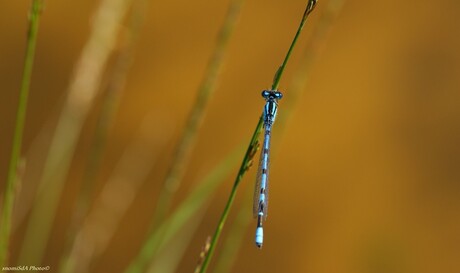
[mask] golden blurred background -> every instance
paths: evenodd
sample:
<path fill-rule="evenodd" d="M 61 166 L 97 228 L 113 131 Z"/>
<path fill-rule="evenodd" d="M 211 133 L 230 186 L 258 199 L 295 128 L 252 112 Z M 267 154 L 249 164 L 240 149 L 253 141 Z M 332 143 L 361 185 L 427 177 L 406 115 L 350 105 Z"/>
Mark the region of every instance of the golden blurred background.
<path fill-rule="evenodd" d="M 339 273 L 460 272 L 460 27 L 460 2 L 455 0 L 383 1 L 346 0 L 329 25 L 323 41 L 311 52 L 315 32 L 332 0 L 319 1 L 307 23 L 281 81 L 280 90 L 285 93 L 277 114 L 283 119 L 283 106 L 290 104 L 290 89 L 306 53 L 315 58 L 303 78 L 306 82 L 284 129 L 273 128 L 273 149 L 271 164 L 269 216 L 265 225 L 265 244 L 261 251 L 254 244 L 255 220 L 245 228 L 241 247 L 228 272 L 292 272 Z M 133 57 L 114 118 L 91 191 L 89 216 L 105 224 L 105 229 L 88 228 L 101 233 L 89 238 L 87 243 L 105 247 L 83 253 L 87 263 L 79 272 L 123 272 L 145 241 L 161 186 L 214 47 L 217 34 L 231 1 L 153 1 L 141 10 L 145 18 L 133 46 Z M 275 71 L 281 63 L 294 35 L 307 1 L 303 0 L 277 1 L 245 1 L 229 46 L 214 95 L 210 99 L 182 184 L 173 200 L 173 209 L 181 203 L 197 184 L 231 152 L 249 141 L 264 104 L 260 91 L 270 87 Z M 89 39 L 100 1 L 47 1 L 41 19 L 22 152 L 25 159 L 24 174 L 15 206 L 10 266 L 30 264 L 20 250 L 33 253 L 34 241 L 26 242 L 31 216 L 30 210 L 44 166 L 44 161 L 81 57 Z M 129 20 L 123 15 L 123 25 L 117 28 L 115 45 L 104 66 L 97 94 L 84 117 L 63 189 L 41 264 L 50 266 L 50 272 L 60 272 L 59 263 L 68 246 L 68 234 L 87 168 L 98 119 L 117 59 L 123 53 Z M 0 101 L 2 105 L 0 119 L 0 187 L 4 188 L 11 147 L 26 42 L 27 16 L 31 1 L 3 1 L 0 6 Z M 237 170 L 236 165 L 204 208 L 187 227 L 194 232 L 175 272 L 193 272 L 207 236 L 212 235 L 229 194 Z M 247 211 L 248 218 L 253 206 L 245 201 L 253 189 L 256 169 L 252 168 L 242 182 L 209 272 L 213 272 L 227 236 L 236 225 L 239 210 Z M 119 215 L 105 214 L 101 207 L 128 209 Z M 103 193 L 108 181 L 116 184 L 114 193 Z M 169 259 L 166 251 L 159 262 Z"/>

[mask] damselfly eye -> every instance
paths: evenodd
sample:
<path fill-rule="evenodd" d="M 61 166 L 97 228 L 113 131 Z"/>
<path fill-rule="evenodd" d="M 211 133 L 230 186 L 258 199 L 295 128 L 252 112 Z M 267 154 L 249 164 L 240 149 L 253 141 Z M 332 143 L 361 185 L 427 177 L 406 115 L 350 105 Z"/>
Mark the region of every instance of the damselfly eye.
<path fill-rule="evenodd" d="M 274 93 L 275 98 L 277 99 L 281 99 L 283 97 L 282 93 L 277 91 L 277 92 Z"/>
<path fill-rule="evenodd" d="M 262 91 L 261 95 L 263 96 L 261 97 L 268 98 L 270 95 L 270 91 L 266 90 L 264 90 L 265 91 Z"/>

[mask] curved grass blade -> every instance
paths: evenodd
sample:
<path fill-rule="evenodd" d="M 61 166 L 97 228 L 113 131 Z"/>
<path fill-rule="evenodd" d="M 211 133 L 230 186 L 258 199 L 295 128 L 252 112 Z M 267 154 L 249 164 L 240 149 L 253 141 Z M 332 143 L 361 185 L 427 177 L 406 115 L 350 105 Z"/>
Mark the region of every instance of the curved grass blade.
<path fill-rule="evenodd" d="M 71 162 L 83 124 L 94 101 L 98 92 L 102 75 L 114 47 L 121 23 L 129 9 L 131 0 L 102 0 L 94 18 L 92 31 L 80 58 L 70 85 L 64 108 L 59 118 L 50 149 L 46 156 L 44 170 L 38 186 L 38 191 L 25 234 L 18 261 L 19 264 L 41 264 L 51 232 L 52 225 Z"/>
<path fill-rule="evenodd" d="M 248 168 L 248 163 L 253 159 L 248 156 L 253 152 L 262 128 L 263 120 L 263 116 L 261 116 L 255 130 L 250 142 L 245 156 L 243 159 L 241 166 L 234 183 L 233 187 L 226 205 L 222 214 L 215 232 L 212 239 L 209 251 L 199 272 L 202 273 L 206 272 L 223 228 L 234 200 L 240 182 L 245 173 Z M 301 21 L 293 40 L 290 46 L 282 64 L 275 74 L 274 80 L 272 86 L 272 90 L 277 90 L 278 86 L 283 74 L 285 68 L 297 41 L 308 17 L 308 16 L 315 6 L 317 0 L 309 0 Z"/>
<path fill-rule="evenodd" d="M 206 107 L 210 98 L 215 91 L 218 75 L 221 69 L 229 42 L 235 28 L 244 0 L 232 0 L 231 2 L 223 24 L 218 35 L 216 44 L 212 55 L 205 72 L 205 75 L 198 90 L 197 96 L 188 119 L 186 123 L 184 131 L 174 152 L 172 163 L 167 172 L 165 180 L 159 195 L 156 209 L 153 219 L 152 231 L 149 233 L 148 238 L 139 254 L 133 261 L 129 267 L 127 272 L 137 272 L 138 268 L 143 268 L 148 264 L 146 260 L 154 257 L 162 244 L 161 240 L 166 241 L 167 236 L 159 233 L 169 231 L 172 229 L 177 230 L 178 227 L 167 228 L 166 224 L 175 224 L 174 221 L 165 220 L 174 193 L 179 187 L 190 155 L 193 147 L 198 130 L 205 113 Z"/>
<path fill-rule="evenodd" d="M 203 205 L 198 211 L 194 213 L 190 220 L 184 223 L 181 229 L 173 236 L 169 242 L 165 243 L 164 248 L 160 249 L 158 253 L 150 264 L 148 268 L 147 273 L 175 273 L 177 268 L 196 232 L 205 215 L 206 205 Z"/>
<path fill-rule="evenodd" d="M 125 40 L 123 43 L 123 47 L 117 55 L 113 70 L 110 74 L 110 80 L 105 91 L 105 95 L 100 115 L 98 119 L 92 142 L 80 191 L 76 203 L 67 236 L 66 248 L 60 262 L 61 266 L 61 271 L 68 271 L 69 265 L 76 264 L 76 261 L 68 261 L 75 258 L 71 253 L 79 228 L 88 212 L 92 196 L 93 188 L 105 149 L 109 130 L 113 123 L 116 112 L 119 107 L 121 98 L 129 70 L 131 67 L 135 56 L 135 45 L 140 33 L 140 29 L 143 24 L 148 7 L 148 0 L 134 0 L 133 6 L 126 31 Z"/>
<path fill-rule="evenodd" d="M 149 264 L 151 260 L 177 233 L 184 225 L 188 221 L 200 210 L 207 201 L 212 192 L 223 182 L 223 178 L 227 176 L 236 165 L 241 152 L 239 149 L 230 154 L 203 179 L 193 191 L 163 223 L 149 235 L 140 252 L 125 271 L 125 273 L 139 273 L 144 272 L 145 267 Z"/>
<path fill-rule="evenodd" d="M 20 160 L 20 156 L 22 143 L 22 138 L 24 129 L 27 105 L 28 97 L 30 86 L 38 32 L 39 21 L 43 5 L 43 0 L 33 0 L 29 16 L 29 26 L 25 59 L 23 74 L 19 96 L 19 103 L 18 107 L 13 140 L 11 157 L 9 163 L 8 174 L 2 209 L 0 229 L 0 267 L 6 266 L 9 248 L 9 244 L 11 228 L 12 213 L 18 177 L 18 164 Z"/>
<path fill-rule="evenodd" d="M 232 0 L 231 2 L 223 24 L 218 35 L 216 44 L 212 55 L 207 66 L 204 77 L 197 92 L 197 96 L 191 110 L 182 135 L 174 152 L 172 162 L 167 172 L 166 177 L 158 198 L 157 206 L 153 221 L 154 226 L 159 225 L 164 219 L 169 209 L 173 195 L 180 186 L 181 181 L 195 142 L 196 136 L 201 123 L 204 117 L 207 104 L 216 89 L 216 85 L 230 39 L 234 31 L 244 0 Z"/>
<path fill-rule="evenodd" d="M 284 114 L 279 117 L 277 123 L 279 135 L 275 142 L 280 142 L 285 128 L 286 123 L 296 106 L 296 103 L 303 92 L 310 76 L 313 65 L 320 54 L 335 19 L 340 12 L 345 0 L 330 0 L 325 9 L 320 16 L 318 24 L 314 29 L 313 33 L 306 46 L 304 55 L 302 58 L 299 69 L 296 71 L 290 84 L 288 100 L 284 103 L 283 112 Z M 231 272 L 234 263 L 243 240 L 244 233 L 252 222 L 247 207 L 253 201 L 248 197 L 252 196 L 248 189 L 248 193 L 237 216 L 236 222 L 232 227 L 226 239 L 220 256 L 215 267 L 214 272 L 219 273 L 227 273 Z"/>

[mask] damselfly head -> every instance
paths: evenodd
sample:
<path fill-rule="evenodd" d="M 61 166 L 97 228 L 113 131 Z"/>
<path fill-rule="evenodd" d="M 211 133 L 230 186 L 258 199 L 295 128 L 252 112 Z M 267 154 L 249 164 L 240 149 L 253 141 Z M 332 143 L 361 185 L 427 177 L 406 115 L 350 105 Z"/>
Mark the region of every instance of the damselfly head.
<path fill-rule="evenodd" d="M 263 96 L 266 100 L 269 99 L 274 99 L 278 100 L 282 98 L 283 96 L 281 92 L 274 90 L 266 90 L 262 91 L 262 98 Z"/>

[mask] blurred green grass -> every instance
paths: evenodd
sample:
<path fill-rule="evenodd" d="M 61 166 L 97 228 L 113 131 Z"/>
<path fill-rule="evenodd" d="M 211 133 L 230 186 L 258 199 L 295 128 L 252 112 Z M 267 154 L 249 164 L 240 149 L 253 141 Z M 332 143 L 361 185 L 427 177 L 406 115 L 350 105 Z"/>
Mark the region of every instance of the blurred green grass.
<path fill-rule="evenodd" d="M 19 95 L 19 102 L 15 124 L 15 128 L 12 146 L 12 151 L 8 169 L 8 174 L 6 184 L 6 188 L 3 197 L 3 205 L 0 207 L 2 212 L 0 228 L 0 267 L 7 265 L 9 252 L 12 216 L 13 206 L 20 182 L 22 179 L 22 169 L 20 171 L 21 149 L 26 116 L 26 112 L 35 53 L 39 24 L 39 20 L 43 6 L 43 1 L 37 0 L 33 0 L 29 15 L 29 27 L 27 35 L 27 47 L 25 57 L 24 67 Z"/>
<path fill-rule="evenodd" d="M 297 102 L 291 120 L 286 122 L 286 133 L 275 132 L 274 139 L 282 139 L 275 157 L 271 200 L 270 243 L 261 254 L 253 249 L 252 234 L 242 226 L 238 236 L 242 243 L 239 253 L 223 258 L 238 272 L 257 272 L 270 270 L 292 272 L 366 272 L 390 269 L 396 272 L 454 272 L 459 268 L 456 244 L 458 240 L 458 148 L 458 85 L 455 77 L 458 67 L 457 2 L 440 1 L 435 5 L 428 1 L 421 1 L 416 5 L 400 2 L 397 7 L 390 3 L 349 0 L 333 28 L 327 44 L 318 45 L 327 15 L 326 7 L 334 1 L 321 1 L 299 45 L 305 51 L 303 59 L 294 55 L 285 77 L 300 80 L 280 87 L 287 91 L 277 124 L 277 130 Z M 84 241 L 89 250 L 76 265 L 79 272 L 122 272 L 135 258 L 148 236 L 162 181 L 173 159 L 172 154 L 196 94 L 185 90 L 197 90 L 229 3 L 203 2 L 189 3 L 155 3 L 148 9 L 136 43 L 137 58 L 126 75 L 126 92 L 121 93 L 119 109 L 113 112 L 113 127 L 108 128 L 107 149 L 102 157 L 90 191 L 87 214 L 79 227 L 90 235 Z M 247 138 L 261 107 L 260 91 L 270 79 L 292 36 L 296 14 L 304 7 L 305 1 L 284 2 L 248 2 L 241 14 L 241 28 L 237 29 L 226 53 L 229 57 L 223 69 L 216 92 L 210 100 L 207 118 L 198 134 L 182 184 L 171 204 L 171 218 L 199 183 L 238 143 Z M 31 201 L 27 197 L 35 190 L 44 156 L 30 153 L 34 142 L 46 149 L 46 141 L 34 141 L 46 119 L 53 131 L 59 115 L 55 109 L 61 105 L 72 68 L 88 37 L 97 3 L 83 2 L 73 3 L 70 12 L 68 2 L 47 3 L 39 39 L 33 82 L 37 92 L 32 92 L 24 137 L 24 155 L 27 160 L 22 187 L 15 205 L 10 265 L 18 264 L 19 248 L 25 234 Z M 107 97 L 101 94 L 96 96 L 75 139 L 75 153 L 68 157 L 69 171 L 63 180 L 62 194 L 57 199 L 55 213 L 50 209 L 50 231 L 53 239 L 47 241 L 37 260 L 57 271 L 69 236 L 70 223 L 88 161 L 95 153 L 91 147 L 97 122 Z M 12 90 L 20 75 L 19 55 L 23 54 L 27 10 L 25 2 L 13 3 L 0 11 L 24 16 L 0 16 L 1 55 L 0 73 L 3 90 Z M 226 178 L 209 200 L 192 201 L 193 205 L 209 204 L 204 218 L 201 209 L 186 231 L 196 235 L 183 235 L 183 243 L 190 239 L 183 258 L 177 251 L 177 273 L 193 268 L 205 239 L 212 231 L 229 190 L 229 182 Z M 109 84 L 129 23 L 123 18 L 112 53 L 108 58 L 98 90 L 105 90 Z M 10 148 L 15 103 L 4 105 L 2 114 L 2 151 Z M 238 225 L 234 215 L 229 217 L 229 229 L 222 234 L 228 237 Z M 1 102 L 16 101 L 14 92 L 0 92 Z M 244 183 L 241 190 L 252 190 L 252 183 Z M 295 88 L 309 91 L 300 96 L 296 96 Z M 243 197 L 237 197 L 236 202 L 244 209 Z M 225 253 L 226 241 L 216 253 Z M 64 168 L 55 167 L 50 172 L 64 172 Z M 292 219 L 296 219 L 296 232 L 292 232 Z M 8 156 L 1 157 L 3 171 Z M 44 129 L 42 139 L 51 139 Z M 165 268 L 175 268 L 165 260 Z M 319 47 L 325 52 L 317 58 Z M 38 225 L 46 225 L 45 221 L 37 220 Z M 143 129 L 136 130 L 144 119 Z M 150 270 L 159 270 L 153 263 Z"/>

